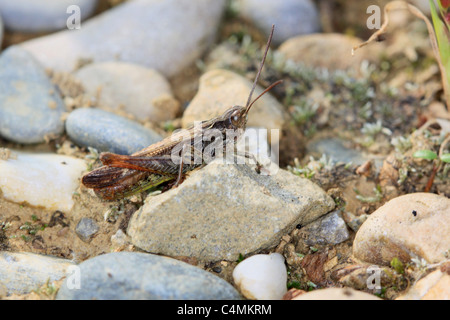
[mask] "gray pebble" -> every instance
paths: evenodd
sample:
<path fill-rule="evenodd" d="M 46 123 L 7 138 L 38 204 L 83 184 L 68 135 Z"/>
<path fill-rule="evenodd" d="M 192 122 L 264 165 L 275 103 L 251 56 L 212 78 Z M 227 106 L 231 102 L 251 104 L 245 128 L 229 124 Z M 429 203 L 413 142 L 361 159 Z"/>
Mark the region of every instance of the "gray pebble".
<path fill-rule="evenodd" d="M 87 218 L 82 218 L 77 225 L 75 231 L 76 233 L 80 238 L 82 240 L 85 242 L 89 242 L 94 235 L 98 232 L 99 228 L 99 227 L 93 219 Z"/>
<path fill-rule="evenodd" d="M 350 148 L 345 145 L 343 140 L 336 138 L 323 138 L 325 139 L 315 140 L 310 142 L 307 146 L 308 153 L 310 153 L 317 158 L 320 158 L 324 154 L 330 159 L 337 163 L 344 163 L 349 164 L 360 165 L 366 162 L 366 161 L 373 160 L 373 163 L 376 168 L 381 168 L 382 164 L 382 159 L 373 155 L 367 154 L 357 150 Z"/>
<path fill-rule="evenodd" d="M 334 138 L 326 138 L 324 139 L 318 140 L 310 142 L 307 146 L 308 151 L 320 157 L 320 155 L 325 154 L 334 161 L 338 162 L 358 164 L 363 164 L 367 159 L 361 153 L 354 149 L 348 148 L 345 146 L 342 140 Z"/>
<path fill-rule="evenodd" d="M 0 11 L 4 20 L 5 27 L 9 30 L 13 31 L 34 33 L 41 32 L 47 32 L 67 28 L 67 19 L 71 23 L 73 19 L 71 16 L 75 13 L 70 6 L 75 5 L 80 8 L 80 22 L 92 15 L 97 5 L 97 0 L 48 0 L 44 1 L 26 0 L 17 0 L 13 1 L 7 0 L 0 0 Z"/>
<path fill-rule="evenodd" d="M 236 5 L 240 15 L 254 23 L 257 26 L 266 34 L 270 33 L 272 24 L 276 25 L 273 40 L 273 44 L 279 44 L 290 38 L 298 35 L 314 33 L 320 31 L 320 20 L 319 15 L 314 3 L 310 0 L 285 0 L 281 1 L 265 0 L 238 0 Z"/>
<path fill-rule="evenodd" d="M 131 154 L 140 150 L 162 139 L 160 135 L 146 128 L 135 122 L 109 112 L 97 109 L 84 108 L 73 111 L 68 117 L 66 123 L 66 131 L 72 141 L 83 147 L 92 147 L 101 152 L 107 151 L 119 154 Z"/>
<path fill-rule="evenodd" d="M 12 46 L 5 50 L 0 57 L 0 135 L 7 139 L 15 142 L 27 144 L 45 142 L 45 136 L 56 136 L 62 134 L 64 127 L 61 117 L 65 109 L 63 102 L 56 89 L 48 78 L 46 73 L 42 66 L 25 50 L 17 46 Z"/>
<path fill-rule="evenodd" d="M 347 240 L 349 237 L 349 233 L 347 229 L 345 221 L 343 219 L 339 210 L 336 210 L 316 220 L 302 228 L 299 233 L 300 237 L 308 246 L 325 245 L 331 244 L 332 245 L 340 243 Z"/>
<path fill-rule="evenodd" d="M 95 257 L 79 264 L 81 280 L 79 289 L 69 289 L 67 279 L 59 290 L 56 298 L 60 300 L 81 300 L 90 299 L 103 300 L 120 299 L 124 300 L 133 299 L 171 300 L 175 299 L 190 300 L 202 299 L 207 300 L 239 299 L 240 295 L 231 285 L 224 280 L 206 271 L 183 262 L 166 257 L 142 253 L 122 252 L 116 252 Z"/>

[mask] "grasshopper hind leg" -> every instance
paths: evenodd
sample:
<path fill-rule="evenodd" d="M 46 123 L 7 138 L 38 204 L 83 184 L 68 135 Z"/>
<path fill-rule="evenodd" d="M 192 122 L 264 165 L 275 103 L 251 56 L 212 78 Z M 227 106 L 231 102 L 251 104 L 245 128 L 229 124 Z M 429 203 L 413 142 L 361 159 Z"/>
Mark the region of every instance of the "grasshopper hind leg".
<path fill-rule="evenodd" d="M 94 190 L 97 195 L 106 200 L 116 200 L 132 196 L 136 194 L 141 193 L 150 189 L 158 186 L 166 182 L 174 179 L 175 177 L 171 175 L 165 175 L 151 174 L 144 179 L 139 181 L 132 185 L 120 185 L 122 184 L 113 185 L 102 188 L 95 188 Z"/>

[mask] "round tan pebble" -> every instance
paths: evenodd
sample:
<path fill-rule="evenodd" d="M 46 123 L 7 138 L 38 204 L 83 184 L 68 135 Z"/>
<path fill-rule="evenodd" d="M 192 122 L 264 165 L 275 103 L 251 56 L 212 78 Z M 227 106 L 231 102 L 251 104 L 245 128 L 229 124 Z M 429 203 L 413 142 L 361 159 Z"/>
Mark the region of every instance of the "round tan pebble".
<path fill-rule="evenodd" d="M 403 295 L 397 298 L 396 300 L 450 300 L 450 275 L 438 269 L 434 271 L 425 277 L 421 279 L 410 289 Z"/>
<path fill-rule="evenodd" d="M 353 253 L 356 258 L 366 262 L 382 265 L 388 265 L 395 256 L 405 263 L 416 257 L 425 259 L 429 263 L 436 263 L 445 260 L 445 253 L 450 249 L 450 198 L 429 193 L 413 193 L 394 198 L 372 213 L 357 232 L 353 246 Z"/>
<path fill-rule="evenodd" d="M 182 126 L 187 127 L 196 121 L 209 119 L 221 115 L 228 109 L 236 105 L 245 106 L 252 86 L 252 81 L 230 71 L 220 69 L 216 69 L 206 72 L 200 79 L 199 90 L 183 114 L 182 122 Z M 262 127 L 268 129 L 281 129 L 287 117 L 283 107 L 270 93 L 267 93 L 257 101 L 249 112 L 247 127 Z M 253 100 L 263 91 L 261 87 L 257 87 L 252 97 Z"/>
<path fill-rule="evenodd" d="M 375 62 L 378 58 L 382 44 L 376 43 L 357 50 L 352 57 L 352 48 L 357 45 L 363 42 L 361 39 L 343 34 L 331 33 L 327 34 L 319 33 L 317 34 L 304 35 L 291 38 L 286 41 L 279 47 L 278 51 L 282 53 L 286 59 L 296 62 L 301 62 L 309 66 L 324 68 L 331 70 L 344 70 L 353 67 L 358 69 L 362 61 L 366 60 Z"/>
<path fill-rule="evenodd" d="M 356 290 L 348 288 L 329 288 L 323 289 L 316 290 L 296 296 L 291 300 L 381 300 L 381 299 L 371 294 Z"/>

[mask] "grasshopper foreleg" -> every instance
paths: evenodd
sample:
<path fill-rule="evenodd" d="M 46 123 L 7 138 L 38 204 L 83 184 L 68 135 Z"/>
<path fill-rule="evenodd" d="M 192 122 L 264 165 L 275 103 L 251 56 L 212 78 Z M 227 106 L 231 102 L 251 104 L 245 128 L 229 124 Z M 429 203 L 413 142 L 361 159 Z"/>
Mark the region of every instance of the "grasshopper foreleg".
<path fill-rule="evenodd" d="M 235 152 L 236 156 L 241 156 L 251 160 L 256 164 L 256 169 L 255 169 L 258 174 L 261 173 L 261 168 L 262 170 L 263 166 L 256 158 L 255 155 L 251 153 L 246 151 L 242 151 L 235 149 Z"/>

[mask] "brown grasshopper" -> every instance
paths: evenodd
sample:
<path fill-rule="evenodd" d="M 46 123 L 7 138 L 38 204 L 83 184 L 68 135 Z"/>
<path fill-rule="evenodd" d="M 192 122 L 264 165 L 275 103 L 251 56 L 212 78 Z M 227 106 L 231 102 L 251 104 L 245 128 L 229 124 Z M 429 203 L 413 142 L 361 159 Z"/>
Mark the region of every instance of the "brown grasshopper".
<path fill-rule="evenodd" d="M 248 117 L 248 113 L 253 104 L 262 96 L 276 85 L 280 84 L 282 80 L 277 81 L 271 85 L 252 101 L 252 96 L 260 76 L 274 32 L 273 25 L 258 72 L 256 76 L 245 107 L 239 106 L 233 106 L 220 116 L 200 123 L 200 131 L 193 126 L 185 131 L 177 132 L 159 142 L 131 155 L 120 155 L 106 152 L 99 155 L 103 166 L 88 173 L 82 177 L 82 184 L 88 188 L 93 188 L 97 195 L 106 200 L 114 200 L 130 196 L 144 191 L 168 181 L 176 180 L 174 187 L 179 184 L 184 174 L 205 164 L 191 161 L 184 163 L 184 154 L 186 150 L 190 152 L 191 157 L 197 153 L 203 154 L 212 141 L 204 141 L 204 139 L 197 139 L 202 132 L 213 129 L 218 130 L 223 136 L 223 149 L 231 142 L 235 148 L 236 142 L 245 129 Z M 234 130 L 240 132 L 232 138 L 225 136 L 226 130 Z M 177 148 L 175 154 L 180 154 L 179 162 L 175 163 L 173 157 L 175 148 Z M 243 155 L 255 160 L 253 155 L 246 153 Z"/>

